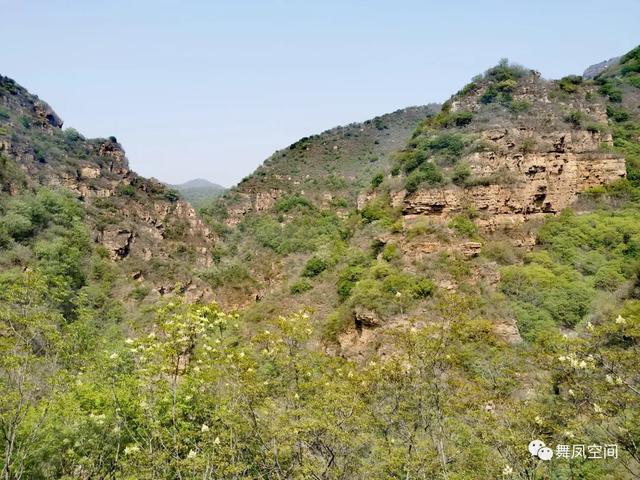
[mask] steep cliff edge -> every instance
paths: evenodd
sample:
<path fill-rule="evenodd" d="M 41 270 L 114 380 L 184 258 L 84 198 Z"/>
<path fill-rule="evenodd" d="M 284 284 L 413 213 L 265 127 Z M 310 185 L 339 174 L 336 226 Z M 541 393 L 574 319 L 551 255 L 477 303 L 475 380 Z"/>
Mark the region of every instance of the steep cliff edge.
<path fill-rule="evenodd" d="M 208 290 L 193 273 L 194 269 L 208 266 L 211 261 L 210 251 L 213 245 L 213 235 L 201 221 L 192 207 L 158 181 L 142 178 L 130 169 L 124 150 L 114 137 L 103 139 L 86 139 L 74 129 L 62 129 L 63 121 L 50 107 L 9 78 L 0 77 L 0 154 L 3 164 L 0 188 L 5 195 L 14 197 L 43 187 L 70 191 L 81 201 L 88 214 L 86 218 L 96 244 L 104 247 L 112 260 L 120 263 L 124 272 L 138 283 L 147 281 L 156 294 L 162 295 L 174 290 L 188 291 L 195 297 L 209 295 Z"/>

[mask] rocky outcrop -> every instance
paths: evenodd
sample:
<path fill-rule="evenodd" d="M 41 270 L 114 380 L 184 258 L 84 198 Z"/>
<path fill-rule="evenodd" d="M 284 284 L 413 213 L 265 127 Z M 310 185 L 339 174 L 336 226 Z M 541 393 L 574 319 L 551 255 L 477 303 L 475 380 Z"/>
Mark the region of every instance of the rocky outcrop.
<path fill-rule="evenodd" d="M 585 69 L 582 75 L 584 79 L 592 79 L 594 78 L 608 68 L 619 63 L 621 57 L 615 57 L 610 59 L 590 66 Z"/>
<path fill-rule="evenodd" d="M 472 177 L 480 184 L 463 187 L 452 185 L 443 187 L 422 189 L 414 194 L 405 197 L 402 206 L 405 215 L 431 215 L 450 216 L 470 207 L 487 216 L 508 216 L 511 223 L 515 216 L 527 217 L 534 214 L 557 213 L 571 204 L 579 193 L 593 187 L 609 183 L 625 177 L 626 173 L 625 161 L 621 156 L 603 151 L 601 147 L 611 145 L 611 135 L 578 131 L 559 131 L 542 135 L 533 130 L 519 129 L 502 129 L 485 131 L 482 137 L 491 144 L 487 151 L 477 152 L 465 159 L 470 166 Z M 518 151 L 518 145 L 522 145 L 525 138 L 537 147 L 533 152 Z"/>
<path fill-rule="evenodd" d="M 232 201 L 228 202 L 227 211 L 227 216 L 225 223 L 229 226 L 236 226 L 248 213 L 257 213 L 267 211 L 271 209 L 277 200 L 283 193 L 281 190 L 275 189 L 251 192 L 247 193 L 235 192 Z"/>

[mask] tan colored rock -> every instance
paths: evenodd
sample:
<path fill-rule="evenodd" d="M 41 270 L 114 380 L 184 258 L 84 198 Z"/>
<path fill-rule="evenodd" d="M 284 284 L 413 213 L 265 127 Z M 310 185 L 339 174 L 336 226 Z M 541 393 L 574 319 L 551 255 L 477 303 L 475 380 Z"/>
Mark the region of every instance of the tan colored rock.
<path fill-rule="evenodd" d="M 465 242 L 459 245 L 458 249 L 461 254 L 467 257 L 475 257 L 479 255 L 482 248 L 482 244 L 478 242 L 468 241 L 470 242 Z"/>
<path fill-rule="evenodd" d="M 373 311 L 360 306 L 356 306 L 354 313 L 354 318 L 356 323 L 356 327 L 377 327 L 381 325 L 382 321 L 377 313 Z"/>
<path fill-rule="evenodd" d="M 100 168 L 96 166 L 84 166 L 79 169 L 79 174 L 81 179 L 94 179 L 100 176 L 101 172 Z"/>

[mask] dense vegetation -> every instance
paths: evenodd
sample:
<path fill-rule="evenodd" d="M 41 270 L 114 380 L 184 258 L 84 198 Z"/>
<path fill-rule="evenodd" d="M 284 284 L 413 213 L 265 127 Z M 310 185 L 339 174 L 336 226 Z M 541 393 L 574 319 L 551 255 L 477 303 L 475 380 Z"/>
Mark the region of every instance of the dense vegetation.
<path fill-rule="evenodd" d="M 640 476 L 640 371 L 637 360 L 640 341 L 640 119 L 638 113 L 638 48 L 592 82 L 571 76 L 554 83 L 554 94 L 569 98 L 592 91 L 606 100 L 609 125 L 590 125 L 613 133 L 613 149 L 626 157 L 628 179 L 583 193 L 576 208 L 531 225 L 537 244 L 527 252 L 509 238 L 491 236 L 476 225 L 478 213 L 470 207 L 441 223 L 426 220 L 404 225 L 400 209 L 393 204 L 393 188 L 417 189 L 451 182 L 461 187 L 506 182 L 508 178 L 474 178 L 461 156 L 484 148 L 473 129 L 480 113 L 443 111 L 425 118 L 393 165 L 354 167 L 362 158 L 351 158 L 337 170 L 366 172 L 353 184 L 366 192 L 359 209 L 349 186 L 324 176 L 319 183 L 336 185 L 329 199 L 295 188 L 259 212 L 247 212 L 236 226 L 225 223 L 238 191 L 202 210 L 218 237 L 211 264 L 195 271 L 226 302 L 244 307 L 237 311 L 174 294 L 149 306 L 138 305 L 146 322 L 126 309 L 149 294 L 145 282 L 123 294 L 117 284 L 124 271 L 92 237 L 92 229 L 118 210 L 118 199 L 101 199 L 92 211 L 68 191 L 41 187 L 0 196 L 0 430 L 3 439 L 0 479 L 189 478 L 401 479 L 414 478 L 470 479 L 485 478 L 615 480 Z M 457 94 L 476 95 L 482 107 L 512 119 L 528 108 L 512 98 L 512 91 L 530 72 L 503 61 Z M 525 447 L 535 437 L 551 444 L 618 445 L 619 459 L 555 458 L 549 463 L 533 459 Z M 358 133 L 354 127 L 299 141 L 282 154 L 287 166 L 310 151 L 334 158 L 333 140 Z M 46 162 L 69 160 L 56 154 L 55 142 L 66 142 L 82 151 L 77 132 L 57 133 L 48 139 L 9 112 L 20 134 L 43 140 L 42 157 Z M 372 341 L 386 343 L 372 355 L 334 355 L 343 335 L 359 336 L 367 329 L 388 332 Z M 0 181 L 21 186 L 23 172 L 12 160 L 2 156 Z M 496 323 L 514 317 L 522 342 L 501 336 Z M 412 256 L 417 241 L 440 241 L 444 252 Z M 379 138 L 395 127 L 381 117 L 365 125 Z M 590 131 L 589 120 L 567 111 L 563 123 Z M 453 247 L 464 242 L 480 245 L 481 254 L 465 256 Z M 140 185 L 124 185 L 118 194 L 128 198 L 145 194 Z M 179 238 L 186 227 L 177 221 L 163 234 Z M 243 183 L 255 186 L 275 179 L 258 174 Z M 481 274 L 484 269 L 499 272 L 493 283 Z M 154 193 L 175 202 L 171 189 Z M 185 261 L 175 252 L 165 265 Z M 358 136 L 358 156 L 368 149 Z"/>

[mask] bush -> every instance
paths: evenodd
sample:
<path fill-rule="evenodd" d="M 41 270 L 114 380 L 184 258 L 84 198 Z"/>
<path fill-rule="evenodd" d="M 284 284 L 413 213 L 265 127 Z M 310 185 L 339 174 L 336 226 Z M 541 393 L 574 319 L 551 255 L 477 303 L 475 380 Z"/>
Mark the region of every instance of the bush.
<path fill-rule="evenodd" d="M 405 189 L 410 193 L 415 192 L 421 184 L 426 183 L 432 185 L 436 185 L 442 183 L 443 179 L 443 176 L 439 168 L 431 162 L 427 162 L 421 166 L 420 170 L 415 171 L 410 174 L 405 181 Z"/>
<path fill-rule="evenodd" d="M 371 186 L 374 190 L 375 189 L 381 185 L 384 180 L 384 174 L 380 172 L 376 174 L 372 178 L 371 182 Z"/>
<path fill-rule="evenodd" d="M 393 224 L 400 214 L 399 210 L 392 207 L 390 203 L 391 201 L 389 195 L 383 195 L 366 204 L 360 213 L 362 218 L 365 223 L 372 223 L 376 221 L 380 221 L 389 225 Z"/>
<path fill-rule="evenodd" d="M 564 118 L 566 122 L 571 124 L 576 127 L 579 127 L 582 123 L 584 119 L 584 114 L 580 111 L 575 110 L 577 111 L 572 111 L 566 114 Z"/>
<path fill-rule="evenodd" d="M 508 296 L 517 302 L 523 312 L 531 313 L 532 308 L 540 310 L 542 315 L 536 318 L 538 322 L 541 318 L 552 319 L 555 325 L 574 326 L 582 319 L 589 309 L 592 293 L 590 287 L 580 277 L 576 272 L 567 267 L 545 262 L 545 265 L 534 263 L 523 266 L 514 266 L 504 267 L 501 271 L 501 289 Z M 529 319 L 518 317 L 518 325 L 524 327 L 521 322 Z"/>
<path fill-rule="evenodd" d="M 467 237 L 473 237 L 477 235 L 477 228 L 474 222 L 465 216 L 460 215 L 455 217 L 449 222 L 448 226 L 456 231 L 459 235 Z"/>
<path fill-rule="evenodd" d="M 308 281 L 304 280 L 299 280 L 291 285 L 290 289 L 290 293 L 293 294 L 300 294 L 310 290 L 313 288 L 311 284 Z"/>
<path fill-rule="evenodd" d="M 386 244 L 382 252 L 382 257 L 385 261 L 390 262 L 396 259 L 401 257 L 401 253 L 399 248 L 394 244 Z"/>
<path fill-rule="evenodd" d="M 459 163 L 455 165 L 452 176 L 453 183 L 460 186 L 464 185 L 465 181 L 470 177 L 471 171 L 468 164 L 463 163 Z"/>
<path fill-rule="evenodd" d="M 310 201 L 306 198 L 302 196 L 298 195 L 292 195 L 280 199 L 275 203 L 274 208 L 275 211 L 281 213 L 285 213 L 298 208 L 304 208 L 309 209 L 314 208 Z"/>
<path fill-rule="evenodd" d="M 450 157 L 454 157 L 458 156 L 463 152 L 465 145 L 464 137 L 460 134 L 452 133 L 444 133 L 430 138 L 426 145 L 432 152 L 443 154 Z"/>
<path fill-rule="evenodd" d="M 570 75 L 564 77 L 558 81 L 558 85 L 560 89 L 568 93 L 575 93 L 578 89 L 578 88 L 583 82 L 583 78 L 580 76 L 574 75 Z"/>
<path fill-rule="evenodd" d="M 313 277 L 318 275 L 328 268 L 328 264 L 324 259 L 315 256 L 308 260 L 303 270 L 302 275 L 304 277 Z"/>
<path fill-rule="evenodd" d="M 415 298 L 422 299 L 426 298 L 432 295 L 435 290 L 435 284 L 431 280 L 427 279 L 421 279 L 414 283 L 410 288 L 412 294 Z"/>
<path fill-rule="evenodd" d="M 611 80 L 608 80 L 600 87 L 599 91 L 601 94 L 608 97 L 609 101 L 619 103 L 622 101 L 622 91 L 613 84 Z"/>
<path fill-rule="evenodd" d="M 594 278 L 594 286 L 599 289 L 607 291 L 614 291 L 625 281 L 625 277 L 620 273 L 618 268 L 614 265 L 606 265 L 598 270 Z"/>
<path fill-rule="evenodd" d="M 123 186 L 120 189 L 120 194 L 124 196 L 130 197 L 134 197 L 136 194 L 136 190 L 131 184 Z"/>
<path fill-rule="evenodd" d="M 336 284 L 338 293 L 341 299 L 343 300 L 349 297 L 354 286 L 362 278 L 364 271 L 364 267 L 359 265 L 354 265 L 348 267 L 342 271 Z"/>
<path fill-rule="evenodd" d="M 608 118 L 612 119 L 615 122 L 619 123 L 627 121 L 629 118 L 629 113 L 622 109 L 609 105 L 606 110 Z"/>
<path fill-rule="evenodd" d="M 513 113 L 522 113 L 528 111 L 531 107 L 531 103 L 526 100 L 512 100 L 508 105 L 509 110 Z"/>
<path fill-rule="evenodd" d="M 180 197 L 180 193 L 177 190 L 173 189 L 168 189 L 164 191 L 163 197 L 170 202 L 173 203 L 178 201 Z"/>

